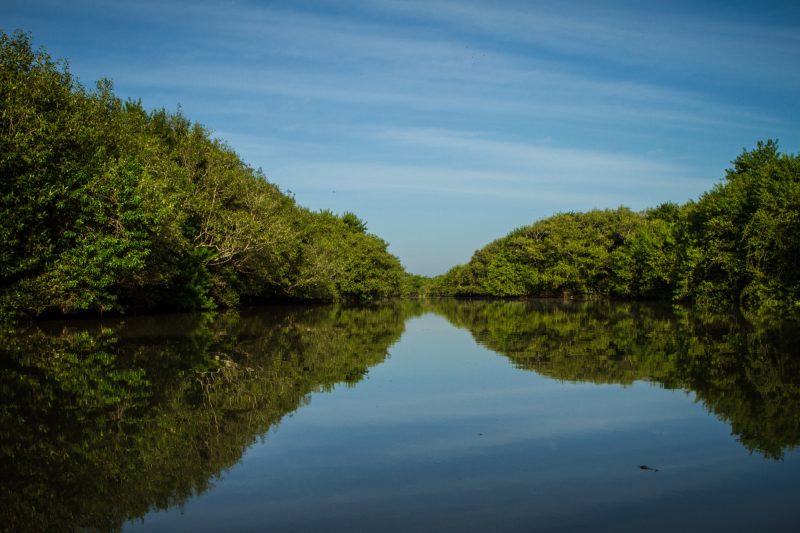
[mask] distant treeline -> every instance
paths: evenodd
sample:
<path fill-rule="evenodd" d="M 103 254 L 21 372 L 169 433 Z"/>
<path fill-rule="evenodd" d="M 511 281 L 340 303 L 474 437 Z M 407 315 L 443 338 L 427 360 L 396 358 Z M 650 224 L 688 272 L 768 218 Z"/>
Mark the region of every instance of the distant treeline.
<path fill-rule="evenodd" d="M 162 309 L 197 309 L 236 305 L 243 299 L 280 299 L 365 300 L 401 294 L 410 290 L 411 279 L 383 240 L 366 232 L 366 225 L 353 213 L 338 216 L 329 211 L 313 212 L 299 206 L 261 173 L 244 164 L 232 149 L 178 113 L 145 110 L 140 102 L 124 101 L 114 95 L 110 81 L 100 81 L 94 90 L 86 90 L 72 77 L 65 63 L 52 60 L 46 52 L 33 50 L 28 34 L 0 34 L 0 310 L 29 316 Z"/>
<path fill-rule="evenodd" d="M 800 156 L 781 154 L 775 141 L 768 141 L 740 154 L 722 182 L 696 200 L 680 205 L 669 203 L 638 213 L 623 207 L 613 210 L 595 210 L 585 213 L 562 213 L 518 229 L 477 251 L 468 264 L 456 267 L 431 281 L 425 290 L 431 295 L 509 297 L 554 296 L 593 296 L 632 299 L 666 299 L 716 307 L 734 305 L 766 312 L 800 312 Z"/>

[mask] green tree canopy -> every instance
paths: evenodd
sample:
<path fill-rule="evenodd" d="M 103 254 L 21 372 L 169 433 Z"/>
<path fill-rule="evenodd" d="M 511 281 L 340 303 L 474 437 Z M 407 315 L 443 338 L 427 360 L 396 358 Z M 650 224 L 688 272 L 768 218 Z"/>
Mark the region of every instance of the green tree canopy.
<path fill-rule="evenodd" d="M 779 153 L 776 141 L 766 141 L 739 155 L 726 175 L 725 180 L 693 202 L 681 206 L 669 202 L 637 214 L 626 208 L 558 214 L 517 230 L 475 252 L 469 263 L 456 267 L 427 284 L 423 291 L 436 295 L 509 297 L 564 296 L 605 296 L 630 299 L 662 299 L 693 302 L 705 306 L 738 305 L 759 312 L 800 312 L 800 173 L 800 156 Z"/>
<path fill-rule="evenodd" d="M 147 111 L 140 102 L 123 101 L 114 95 L 111 81 L 104 80 L 88 91 L 73 78 L 65 63 L 52 60 L 45 51 L 33 51 L 29 35 L 19 32 L 11 36 L 0 32 L 0 178 L 3 184 L 0 200 L 0 308 L 35 316 L 40 314 L 165 309 L 198 309 L 236 305 L 243 299 L 375 299 L 400 294 L 408 285 L 405 271 L 381 239 L 366 232 L 366 223 L 350 212 L 340 217 L 328 212 L 315 213 L 297 205 L 294 199 L 266 180 L 262 173 L 246 165 L 227 144 L 213 138 L 208 130 L 179 114 L 163 110 Z"/>

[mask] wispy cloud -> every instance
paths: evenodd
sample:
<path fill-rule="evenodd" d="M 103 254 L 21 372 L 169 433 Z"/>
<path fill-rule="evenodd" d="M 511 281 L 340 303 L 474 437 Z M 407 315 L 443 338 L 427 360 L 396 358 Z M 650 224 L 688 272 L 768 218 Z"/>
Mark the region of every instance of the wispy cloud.
<path fill-rule="evenodd" d="M 728 130 L 757 125 L 767 129 L 786 120 L 780 115 L 726 102 L 691 85 L 682 86 L 660 78 L 649 81 L 636 73 L 602 69 L 575 58 L 572 49 L 579 45 L 589 57 L 599 54 L 623 63 L 650 46 L 631 36 L 614 37 L 633 16 L 619 17 L 610 29 L 600 22 L 561 13 L 520 13 L 507 8 L 445 2 L 413 5 L 413 17 L 427 24 L 399 26 L 380 18 L 359 18 L 298 10 L 251 8 L 223 11 L 209 4 L 188 18 L 208 20 L 205 30 L 219 49 L 187 49 L 163 64 L 127 66 L 114 76 L 123 85 L 144 90 L 167 87 L 184 96 L 204 92 L 219 93 L 249 101 L 260 96 L 270 106 L 269 98 L 279 97 L 299 102 L 341 104 L 382 110 L 381 114 L 406 108 L 411 113 L 428 113 L 427 122 L 441 123 L 455 112 L 478 118 L 497 115 L 615 130 L 625 125 L 638 127 L 692 129 L 724 128 Z M 558 56 L 501 45 L 507 41 L 525 41 L 545 39 L 546 48 L 560 51 Z M 648 65 L 650 73 L 687 65 L 684 60 L 661 61 L 651 56 Z M 406 4 L 378 4 L 384 13 L 412 14 Z M 667 41 L 665 54 L 677 54 L 689 45 Z M 468 32 L 481 30 L 487 38 L 479 39 Z"/>
<path fill-rule="evenodd" d="M 764 127 L 784 121 L 778 117 L 709 100 L 700 95 L 633 82 L 590 79 L 548 71 L 519 70 L 514 83 L 500 84 L 490 81 L 470 81 L 454 75 L 447 81 L 425 76 L 422 70 L 390 73 L 376 72 L 359 76 L 337 75 L 300 71 L 285 67 L 263 67 L 254 71 L 245 66 L 216 65 L 213 69 L 199 65 L 186 64 L 178 67 L 167 66 L 127 71 L 115 77 L 119 83 L 142 89 L 169 88 L 185 97 L 199 91 L 223 93 L 232 98 L 251 102 L 239 111 L 250 115 L 259 112 L 259 105 L 253 105 L 252 98 L 263 97 L 263 106 L 273 105 L 269 98 L 280 97 L 299 102 L 325 102 L 388 111 L 404 109 L 414 112 L 430 112 L 429 121 L 436 121 L 441 114 L 465 112 L 474 117 L 501 115 L 540 120 L 600 125 L 606 128 L 615 128 L 625 124 L 646 125 L 650 127 L 710 128 L 717 127 L 733 128 L 752 127 L 755 123 Z M 490 80 L 492 75 L 487 74 L 480 80 Z"/>
<path fill-rule="evenodd" d="M 390 130 L 385 133 L 387 139 L 398 143 L 416 145 L 460 155 L 467 163 L 484 162 L 481 166 L 496 168 L 514 168 L 525 172 L 528 178 L 554 180 L 569 184 L 592 179 L 611 184 L 646 178 L 660 180 L 665 178 L 678 179 L 688 174 L 687 170 L 673 165 L 635 156 L 594 150 L 553 146 L 550 142 L 517 142 L 493 138 L 474 132 L 407 128 Z"/>
<path fill-rule="evenodd" d="M 403 2 L 388 0 L 381 3 L 385 9 L 411 16 L 423 16 L 453 26 L 470 29 L 500 40 L 533 45 L 569 58 L 592 58 L 623 65 L 638 65 L 670 71 L 692 68 L 707 75 L 713 72 L 728 72 L 742 82 L 742 75 L 749 83 L 762 83 L 766 74 L 773 81 L 795 85 L 800 79 L 797 69 L 785 70 L 787 55 L 800 61 L 800 34 L 797 30 L 797 20 L 782 20 L 778 23 L 754 25 L 751 20 L 744 22 L 731 17 L 735 10 L 719 9 L 706 13 L 696 9 L 691 13 L 668 6 L 581 2 L 562 4 L 537 5 L 534 10 L 520 4 L 502 5 L 457 1 Z"/>
<path fill-rule="evenodd" d="M 687 190 L 686 182 L 693 182 L 676 173 L 666 180 L 664 170 L 658 175 L 646 170 L 636 173 L 623 167 L 610 166 L 586 172 L 585 168 L 591 167 L 591 157 L 552 171 L 540 171 L 470 170 L 460 166 L 431 166 L 400 164 L 379 164 L 328 162 L 288 165 L 271 176 L 288 188 L 300 188 L 324 191 L 401 191 L 421 194 L 434 193 L 452 196 L 467 195 L 511 200 L 530 199 L 553 202 L 562 209 L 579 208 L 587 204 L 599 207 L 614 207 L 621 204 L 638 205 L 637 199 L 647 192 L 649 197 L 687 199 L 695 194 L 675 192 Z M 694 181 L 694 190 L 703 190 L 704 186 Z M 551 163 L 552 168 L 557 168 L 555 163 Z"/>

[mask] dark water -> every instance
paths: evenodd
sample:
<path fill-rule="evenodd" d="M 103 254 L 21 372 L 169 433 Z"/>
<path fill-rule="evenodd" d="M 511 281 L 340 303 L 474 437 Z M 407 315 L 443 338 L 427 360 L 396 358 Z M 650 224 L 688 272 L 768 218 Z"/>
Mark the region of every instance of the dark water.
<path fill-rule="evenodd" d="M 331 306 L 276 308 L 212 317 L 168 316 L 123 321 L 46 323 L 2 335 L 0 436 L 0 528 L 11 531 L 373 531 L 690 530 L 796 530 L 800 492 L 800 334 L 795 324 L 751 324 L 732 316 L 710 315 L 653 306 L 603 303 L 442 301 L 349 308 Z"/>

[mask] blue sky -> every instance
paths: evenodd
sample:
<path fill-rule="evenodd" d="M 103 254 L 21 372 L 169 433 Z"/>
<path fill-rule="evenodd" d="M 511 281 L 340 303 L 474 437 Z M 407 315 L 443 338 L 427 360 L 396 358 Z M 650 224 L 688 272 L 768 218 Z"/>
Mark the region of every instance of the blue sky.
<path fill-rule="evenodd" d="M 412 272 L 431 275 L 468 260 L 474 250 L 518 227 L 558 212 L 627 206 L 640 210 L 666 201 L 685 202 L 718 183 L 732 159 L 759 140 L 777 137 L 784 152 L 800 152 L 800 2 L 466 1 L 162 1 L 2 1 L 0 30 L 27 30 L 53 57 L 69 59 L 71 69 L 87 87 L 100 77 L 111 78 L 120 97 L 140 98 L 147 108 L 182 109 L 186 116 L 205 125 L 306 207 L 358 213 Z"/>

